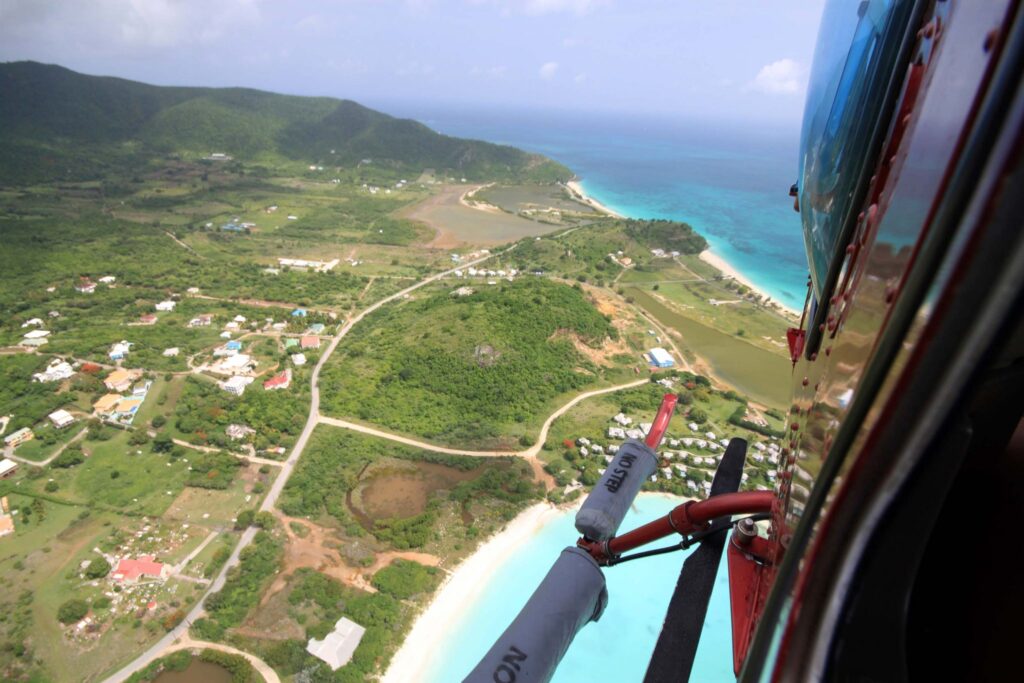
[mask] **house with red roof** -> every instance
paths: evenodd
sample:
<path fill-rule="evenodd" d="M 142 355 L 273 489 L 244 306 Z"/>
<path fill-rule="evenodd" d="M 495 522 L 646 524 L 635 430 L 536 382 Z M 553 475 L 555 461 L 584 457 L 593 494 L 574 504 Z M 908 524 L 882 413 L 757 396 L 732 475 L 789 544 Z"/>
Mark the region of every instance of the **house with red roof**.
<path fill-rule="evenodd" d="M 305 350 L 306 349 L 318 349 L 320 346 L 320 338 L 316 336 L 302 336 L 300 342 L 300 348 Z"/>
<path fill-rule="evenodd" d="M 155 561 L 152 556 L 141 556 L 136 560 L 124 558 L 120 560 L 116 568 L 111 574 L 112 579 L 119 582 L 136 583 L 142 580 L 157 580 L 167 578 L 168 572 L 167 565 Z"/>
<path fill-rule="evenodd" d="M 270 379 L 263 382 L 263 386 L 265 390 L 287 389 L 290 385 L 292 378 L 292 373 L 290 367 L 284 371 L 276 375 Z"/>

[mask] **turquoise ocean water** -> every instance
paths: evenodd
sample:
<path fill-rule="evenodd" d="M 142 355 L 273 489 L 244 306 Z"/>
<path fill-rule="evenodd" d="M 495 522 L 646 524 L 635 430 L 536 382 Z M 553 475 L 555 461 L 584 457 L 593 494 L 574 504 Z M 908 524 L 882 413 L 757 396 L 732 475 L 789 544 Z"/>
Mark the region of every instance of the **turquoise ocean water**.
<path fill-rule="evenodd" d="M 599 681 L 622 683 L 641 681 L 658 635 L 685 553 L 680 552 L 638 560 L 605 570 L 610 601 L 600 621 L 586 625 L 569 648 L 552 683 L 579 683 Z M 579 537 L 573 526 L 574 511 L 566 511 L 544 527 L 528 546 L 505 562 L 494 574 L 479 600 L 464 613 L 432 658 L 423 680 L 429 683 L 460 682 L 486 652 L 525 603 L 560 552 Z M 705 683 L 733 681 L 731 638 L 726 561 L 724 554 L 690 681 Z M 665 495 L 641 494 L 622 527 L 632 528 L 666 513 L 680 501 Z"/>
<path fill-rule="evenodd" d="M 493 110 L 435 110 L 412 107 L 385 106 L 391 113 L 417 118 L 440 132 L 512 145 L 548 155 L 573 169 L 590 195 L 620 213 L 635 218 L 669 218 L 688 222 L 707 238 L 713 251 L 727 260 L 757 286 L 785 304 L 798 309 L 803 306 L 807 269 L 799 222 L 787 190 L 797 177 L 798 121 L 788 128 L 579 113 Z"/>

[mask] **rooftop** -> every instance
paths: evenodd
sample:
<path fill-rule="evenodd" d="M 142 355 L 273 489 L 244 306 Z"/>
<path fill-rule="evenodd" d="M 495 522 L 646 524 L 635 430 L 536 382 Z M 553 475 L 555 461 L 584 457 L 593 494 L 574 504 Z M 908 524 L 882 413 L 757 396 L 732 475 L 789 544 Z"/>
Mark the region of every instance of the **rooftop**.
<path fill-rule="evenodd" d="M 349 662 L 353 654 L 365 632 L 365 628 L 346 618 L 342 617 L 336 624 L 334 630 L 326 636 L 323 640 L 311 639 L 307 646 L 307 652 L 327 663 L 335 671 Z"/>

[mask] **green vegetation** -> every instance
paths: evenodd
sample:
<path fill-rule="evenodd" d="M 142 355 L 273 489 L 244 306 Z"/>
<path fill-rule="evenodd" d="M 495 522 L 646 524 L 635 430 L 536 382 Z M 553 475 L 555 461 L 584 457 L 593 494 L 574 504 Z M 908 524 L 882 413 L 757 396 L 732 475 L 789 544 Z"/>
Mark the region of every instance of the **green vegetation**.
<path fill-rule="evenodd" d="M 449 456 L 420 451 L 393 443 L 330 427 L 318 427 L 285 488 L 279 501 L 279 508 L 288 515 L 318 518 L 325 513 L 350 534 L 358 536 L 363 533 L 347 503 L 347 496 L 360 485 L 360 476 L 371 465 L 387 458 L 409 461 L 425 461 L 463 470 L 480 471 L 477 476 L 459 483 L 446 493 L 446 499 L 460 510 L 472 509 L 479 515 L 501 521 L 511 519 L 524 504 L 538 497 L 537 487 L 531 483 L 529 469 L 524 463 L 502 459 L 481 460 L 464 456 Z M 440 501 L 432 501 L 424 512 L 402 519 L 379 520 L 370 528 L 374 536 L 398 549 L 420 547 L 433 540 L 433 533 L 440 510 Z"/>
<path fill-rule="evenodd" d="M 201 488 L 224 490 L 230 486 L 234 478 L 237 469 L 241 466 L 241 462 L 235 457 L 229 454 L 219 453 L 202 453 L 193 459 L 191 469 L 185 483 L 189 486 Z"/>
<path fill-rule="evenodd" d="M 242 551 L 239 566 L 229 574 L 228 579 L 221 590 L 210 595 L 204 603 L 213 627 L 209 632 L 222 633 L 226 629 L 240 624 L 250 609 L 256 605 L 266 583 L 278 570 L 282 554 L 282 543 L 268 532 L 260 531 L 251 544 Z"/>
<path fill-rule="evenodd" d="M 89 606 L 86 601 L 79 599 L 72 599 L 61 604 L 57 612 L 57 618 L 61 623 L 66 624 L 72 623 L 78 621 L 86 616 L 89 611 Z"/>
<path fill-rule="evenodd" d="M 540 279 L 525 279 L 480 289 L 467 296 L 452 296 L 446 289 L 400 305 L 381 308 L 354 330 L 332 357 L 321 376 L 323 412 L 357 418 L 444 442 L 479 445 L 481 440 L 496 440 L 506 432 L 506 425 L 536 420 L 557 396 L 595 382 L 601 370 L 574 349 L 572 337 L 594 348 L 618 333 L 577 289 Z"/>
<path fill-rule="evenodd" d="M 292 391 L 265 391 L 255 384 L 239 398 L 222 390 L 213 382 L 190 375 L 185 381 L 185 388 L 177 403 L 174 420 L 175 429 L 188 439 L 198 443 L 227 447 L 232 443 L 225 433 L 226 426 L 233 423 L 241 423 L 256 429 L 259 435 L 257 446 L 261 448 L 281 444 L 289 446 L 305 425 L 309 399 Z"/>
<path fill-rule="evenodd" d="M 181 672 L 187 670 L 195 657 L 202 661 L 217 665 L 230 672 L 232 683 L 257 683 L 263 680 L 246 659 L 242 656 L 211 649 L 203 649 L 196 656 L 189 650 L 179 650 L 154 661 L 127 679 L 128 683 L 151 683 L 164 671 Z"/>
<path fill-rule="evenodd" d="M 353 165 L 370 158 L 374 163 L 410 165 L 448 171 L 468 178 L 521 177 L 567 180 L 571 174 L 564 166 L 510 147 L 443 136 L 416 122 L 393 118 L 346 100 L 286 96 L 252 90 L 160 87 L 113 78 L 87 76 L 59 67 L 19 61 L 0 66 L 0 129 L 6 131 L 0 142 L 0 182 L 21 183 L 58 179 L 74 180 L 95 178 L 119 166 L 142 167 L 148 160 L 171 153 L 205 155 L 220 151 L 241 160 L 304 160 L 332 166 Z"/>
<path fill-rule="evenodd" d="M 419 594 L 432 592 L 439 582 L 439 570 L 434 567 L 430 567 L 411 561 L 396 559 L 392 564 L 378 571 L 373 578 L 372 583 L 375 588 L 398 599 L 407 599 Z"/>
<path fill-rule="evenodd" d="M 309 569 L 299 569 L 292 578 L 287 601 L 293 611 L 298 611 L 304 616 L 306 638 L 321 638 L 331 631 L 338 619 L 344 616 L 365 627 L 366 631 L 349 664 L 335 672 L 305 651 L 305 640 L 254 641 L 253 646 L 269 664 L 284 676 L 296 676 L 296 680 L 329 681 L 341 683 L 353 683 L 371 679 L 385 670 L 392 654 L 401 642 L 415 615 L 415 608 L 384 592 L 369 593 L 346 587 L 336 580 Z"/>

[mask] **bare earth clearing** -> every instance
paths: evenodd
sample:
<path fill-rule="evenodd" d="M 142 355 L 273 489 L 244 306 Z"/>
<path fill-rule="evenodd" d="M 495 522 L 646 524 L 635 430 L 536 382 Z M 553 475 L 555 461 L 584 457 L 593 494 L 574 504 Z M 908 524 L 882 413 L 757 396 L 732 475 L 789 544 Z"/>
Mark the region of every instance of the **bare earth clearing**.
<path fill-rule="evenodd" d="M 557 230 L 557 226 L 532 221 L 502 212 L 494 208 L 473 208 L 463 200 L 463 196 L 485 186 L 479 185 L 448 185 L 442 187 L 435 195 L 401 210 L 398 215 L 403 218 L 423 223 L 436 231 L 436 236 L 426 247 L 444 249 L 453 248 L 469 244 L 486 246 L 512 242 L 527 236 L 541 235 Z"/>

